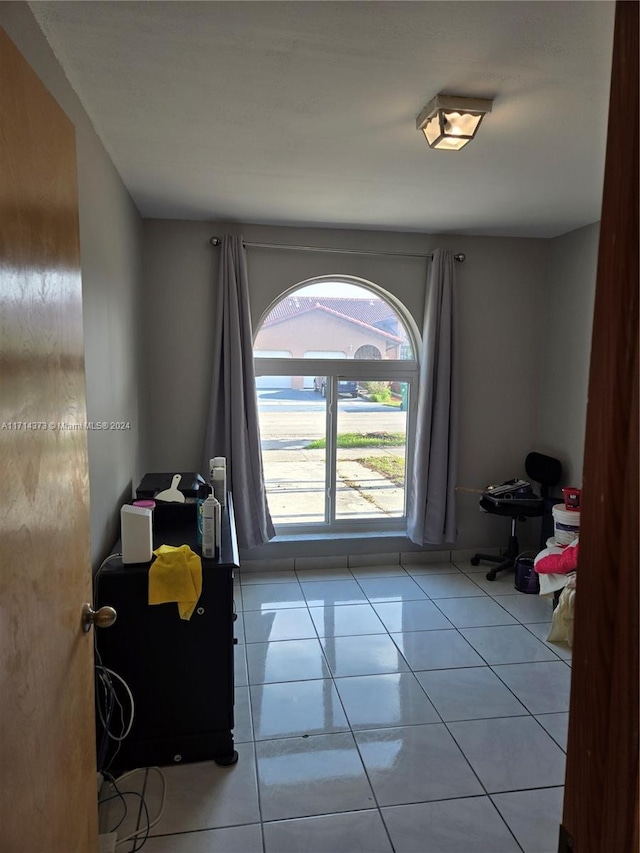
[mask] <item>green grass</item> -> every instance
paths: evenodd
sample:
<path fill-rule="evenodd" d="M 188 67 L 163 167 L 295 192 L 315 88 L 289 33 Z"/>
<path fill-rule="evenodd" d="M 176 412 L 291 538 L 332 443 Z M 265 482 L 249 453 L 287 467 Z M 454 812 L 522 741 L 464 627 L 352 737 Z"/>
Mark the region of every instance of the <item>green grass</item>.
<path fill-rule="evenodd" d="M 364 467 L 381 474 L 398 486 L 403 486 L 405 481 L 405 462 L 404 458 L 393 456 L 387 456 L 379 457 L 365 457 L 355 460 Z"/>
<path fill-rule="evenodd" d="M 348 433 L 338 434 L 337 439 L 337 448 L 400 447 L 405 445 L 406 438 L 404 433 L 397 433 L 377 432 L 364 434 L 356 433 Z M 306 447 L 306 449 L 323 449 L 327 446 L 325 438 L 312 441 Z"/>

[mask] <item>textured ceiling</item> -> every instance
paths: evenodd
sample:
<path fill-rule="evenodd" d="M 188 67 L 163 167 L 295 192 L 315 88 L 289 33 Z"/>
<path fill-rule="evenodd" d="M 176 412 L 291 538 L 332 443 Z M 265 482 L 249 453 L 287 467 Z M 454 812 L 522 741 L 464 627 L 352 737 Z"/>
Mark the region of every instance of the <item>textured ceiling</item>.
<path fill-rule="evenodd" d="M 599 219 L 606 132 L 614 11 L 614 2 L 400 2 L 331 2 L 324 0 L 305 2 L 34 2 L 29 4 L 143 216 L 148 217 L 492 235 L 555 236 Z M 415 115 L 437 92 L 495 98 L 493 112 L 485 118 L 475 141 L 459 152 L 431 151 L 415 126 Z"/>

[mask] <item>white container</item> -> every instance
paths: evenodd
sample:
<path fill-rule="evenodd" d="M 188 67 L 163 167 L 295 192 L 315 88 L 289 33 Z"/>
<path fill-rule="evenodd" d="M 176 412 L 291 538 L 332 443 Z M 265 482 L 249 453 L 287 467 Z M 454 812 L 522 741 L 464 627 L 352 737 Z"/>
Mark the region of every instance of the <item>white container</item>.
<path fill-rule="evenodd" d="M 152 509 L 129 505 L 123 505 L 121 509 L 121 527 L 122 561 L 124 565 L 149 562 L 153 557 Z"/>
<path fill-rule="evenodd" d="M 579 537 L 580 525 L 580 511 L 575 511 L 567 510 L 565 504 L 557 504 L 552 507 L 552 511 L 554 522 L 554 537 L 557 545 L 561 546 L 569 544 Z"/>
<path fill-rule="evenodd" d="M 221 510 L 219 502 L 211 494 L 204 502 L 202 508 L 202 553 L 205 558 L 218 559 L 220 552 L 221 530 Z"/>
<path fill-rule="evenodd" d="M 211 472 L 211 485 L 213 485 L 214 495 L 222 507 L 226 505 L 226 493 L 227 489 L 226 478 L 226 469 L 221 467 L 214 467 Z"/>
<path fill-rule="evenodd" d="M 221 456 L 211 458 L 209 464 L 209 468 L 210 482 L 213 483 L 213 472 L 215 468 L 223 468 L 226 472 L 226 458 Z"/>

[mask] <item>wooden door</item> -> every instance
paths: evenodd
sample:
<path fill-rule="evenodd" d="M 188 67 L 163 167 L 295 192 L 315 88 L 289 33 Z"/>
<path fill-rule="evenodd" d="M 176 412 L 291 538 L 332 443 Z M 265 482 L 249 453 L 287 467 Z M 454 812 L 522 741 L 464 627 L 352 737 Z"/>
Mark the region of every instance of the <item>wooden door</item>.
<path fill-rule="evenodd" d="M 638 850 L 638 617 L 639 613 L 638 490 L 638 183 L 638 2 L 617 2 L 604 186 L 589 385 L 572 680 L 565 800 L 559 850 L 580 853 L 634 853 Z"/>
<path fill-rule="evenodd" d="M 0 845 L 5 853 L 91 853 L 97 849 L 97 811 L 92 634 L 81 631 L 82 602 L 91 602 L 86 421 L 75 146 L 75 128 L 0 27 L 0 383 Z"/>

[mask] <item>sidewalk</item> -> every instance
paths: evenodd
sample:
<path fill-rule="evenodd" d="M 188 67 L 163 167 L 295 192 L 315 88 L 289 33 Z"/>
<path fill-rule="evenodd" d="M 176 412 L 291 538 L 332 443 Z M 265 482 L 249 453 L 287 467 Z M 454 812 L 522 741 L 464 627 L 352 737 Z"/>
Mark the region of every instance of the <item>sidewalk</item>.
<path fill-rule="evenodd" d="M 311 523 L 324 521 L 325 450 L 306 450 L 299 446 L 276 450 L 263 449 L 264 473 L 271 515 L 275 523 Z M 336 492 L 336 518 L 341 519 L 370 519 L 402 516 L 404 509 L 404 489 L 377 472 L 372 471 L 357 462 L 358 458 L 374 456 L 404 455 L 404 448 L 356 448 L 338 450 Z"/>

